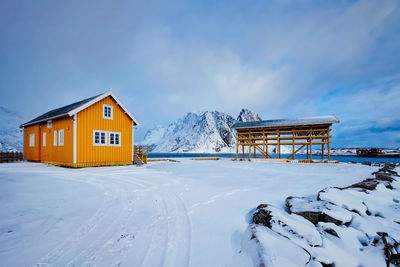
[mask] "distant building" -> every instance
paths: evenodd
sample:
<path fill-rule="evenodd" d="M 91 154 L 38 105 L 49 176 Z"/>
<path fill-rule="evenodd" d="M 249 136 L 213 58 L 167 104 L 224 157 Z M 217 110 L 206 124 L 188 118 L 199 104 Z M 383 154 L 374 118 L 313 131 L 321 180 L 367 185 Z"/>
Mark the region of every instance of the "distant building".
<path fill-rule="evenodd" d="M 132 164 L 133 160 L 133 127 L 140 124 L 138 122 L 114 94 L 110 90 L 108 92 L 65 106 L 50 111 L 32 120 L 21 125 L 24 129 L 24 160 L 43 162 L 61 166 L 76 167 L 98 166 L 109 165 L 125 165 Z"/>

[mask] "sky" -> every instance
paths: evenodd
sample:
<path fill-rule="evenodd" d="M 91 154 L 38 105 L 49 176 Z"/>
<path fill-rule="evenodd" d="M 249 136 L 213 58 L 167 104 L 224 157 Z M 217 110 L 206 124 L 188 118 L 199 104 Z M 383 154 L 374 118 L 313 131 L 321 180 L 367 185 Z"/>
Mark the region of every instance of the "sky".
<path fill-rule="evenodd" d="M 292 118 L 334 114 L 342 123 L 333 127 L 333 147 L 379 146 L 384 147 L 400 147 L 400 0 L 341 1 L 320 0 L 206 1 L 111 1 L 107 0 L 85 1 L 14 1 L 2 0 L 0 4 L 0 106 L 17 111 L 27 120 L 53 109 L 112 89 L 115 94 L 141 123 L 134 136 L 138 140 L 142 139 L 147 130 L 157 125 L 167 125 L 190 111 L 218 110 L 236 117 L 242 108 L 248 108 L 256 112 L 264 119 Z"/>

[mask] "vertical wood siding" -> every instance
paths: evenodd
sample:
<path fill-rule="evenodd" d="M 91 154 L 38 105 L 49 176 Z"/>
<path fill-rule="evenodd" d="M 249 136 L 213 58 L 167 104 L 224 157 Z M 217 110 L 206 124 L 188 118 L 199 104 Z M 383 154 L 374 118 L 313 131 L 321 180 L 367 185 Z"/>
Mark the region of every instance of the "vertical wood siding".
<path fill-rule="evenodd" d="M 72 163 L 73 161 L 73 117 L 64 117 L 66 118 L 57 119 L 52 121 L 52 127 L 47 129 L 47 122 L 40 124 L 40 136 L 41 142 L 40 153 L 41 161 L 47 162 L 51 162 Z M 60 130 L 64 130 L 64 145 L 62 146 L 59 145 L 59 140 L 58 135 L 57 137 L 57 146 L 54 146 L 54 131 L 57 131 L 57 135 Z M 43 132 L 46 132 L 46 145 L 44 148 L 42 144 L 43 138 Z"/>
<path fill-rule="evenodd" d="M 39 125 L 33 125 L 24 128 L 24 158 L 25 160 L 38 161 L 40 160 L 39 151 L 39 147 L 41 144 L 41 142 L 39 142 L 41 138 L 39 138 L 40 133 L 39 129 Z M 35 140 L 34 147 L 30 147 L 29 144 L 29 139 L 30 134 L 35 134 Z"/>
<path fill-rule="evenodd" d="M 111 162 L 124 162 L 132 160 L 132 121 L 129 117 L 111 96 L 104 99 L 81 111 L 77 115 L 77 163 Z M 93 146 L 93 130 L 120 132 L 121 134 L 120 140 L 121 146 Z M 113 120 L 103 118 L 103 104 L 113 106 Z"/>
<path fill-rule="evenodd" d="M 72 163 L 73 151 L 73 123 L 69 117 L 58 119 L 52 121 L 52 128 L 47 128 L 47 122 L 42 123 L 30 126 L 24 128 L 24 159 L 34 161 L 51 162 Z M 54 146 L 54 133 L 55 129 L 57 132 L 62 129 L 64 130 L 64 146 Z M 35 146 L 30 148 L 29 144 L 29 136 L 31 133 L 35 133 Z M 43 146 L 43 132 L 47 133 L 46 134 L 46 146 Z"/>

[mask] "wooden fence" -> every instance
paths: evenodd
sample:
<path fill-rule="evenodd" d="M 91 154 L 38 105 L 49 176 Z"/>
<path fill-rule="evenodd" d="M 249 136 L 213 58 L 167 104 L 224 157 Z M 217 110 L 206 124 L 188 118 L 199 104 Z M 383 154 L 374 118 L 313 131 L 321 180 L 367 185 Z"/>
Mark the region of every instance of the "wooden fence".
<path fill-rule="evenodd" d="M 0 150 L 0 163 L 6 162 L 10 162 L 19 161 L 23 160 L 23 153 L 21 152 L 1 152 Z"/>

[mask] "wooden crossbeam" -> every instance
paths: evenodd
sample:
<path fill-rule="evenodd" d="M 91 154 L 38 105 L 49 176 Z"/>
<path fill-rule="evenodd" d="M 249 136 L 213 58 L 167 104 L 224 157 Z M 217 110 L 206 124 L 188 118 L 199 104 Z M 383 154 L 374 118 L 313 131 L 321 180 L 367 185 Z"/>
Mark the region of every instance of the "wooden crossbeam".
<path fill-rule="evenodd" d="M 307 146 L 305 144 L 303 145 L 299 148 L 291 155 L 286 159 L 290 159 L 293 155 L 293 160 L 294 158 L 294 154 L 295 154 L 301 150 L 303 148 L 305 147 L 303 146 Z"/>
<path fill-rule="evenodd" d="M 260 147 L 256 146 L 253 146 L 259 151 L 260 151 L 263 156 L 264 157 L 269 158 L 267 157 L 272 158 L 268 153 L 263 151 Z"/>

